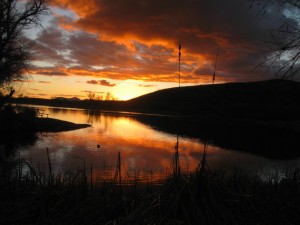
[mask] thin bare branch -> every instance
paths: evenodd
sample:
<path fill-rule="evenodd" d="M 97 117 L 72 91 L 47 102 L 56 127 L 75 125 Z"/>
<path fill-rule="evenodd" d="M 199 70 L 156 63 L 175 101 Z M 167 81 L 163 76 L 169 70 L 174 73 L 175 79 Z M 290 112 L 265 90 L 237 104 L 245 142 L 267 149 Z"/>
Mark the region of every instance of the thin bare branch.
<path fill-rule="evenodd" d="M 22 72 L 28 68 L 30 56 L 29 43 L 24 42 L 23 36 L 25 30 L 35 26 L 40 26 L 40 16 L 48 12 L 47 0 L 28 0 L 24 1 L 18 0 L 0 0 L 0 87 L 8 85 L 15 80 L 20 80 L 23 76 Z"/>
<path fill-rule="evenodd" d="M 257 67 L 268 66 L 268 71 L 276 69 L 275 75 L 280 76 L 283 78 L 291 78 L 300 73 L 300 32 L 300 16 L 291 16 L 290 20 L 281 25 L 276 29 L 271 31 L 270 36 L 270 40 L 268 43 L 268 48 L 262 52 L 267 56 L 265 60 L 260 63 Z M 250 9 L 254 6 L 259 9 L 259 13 L 262 14 L 271 6 L 276 6 L 281 10 L 286 7 L 292 8 L 300 10 L 300 0 L 249 0 Z"/>

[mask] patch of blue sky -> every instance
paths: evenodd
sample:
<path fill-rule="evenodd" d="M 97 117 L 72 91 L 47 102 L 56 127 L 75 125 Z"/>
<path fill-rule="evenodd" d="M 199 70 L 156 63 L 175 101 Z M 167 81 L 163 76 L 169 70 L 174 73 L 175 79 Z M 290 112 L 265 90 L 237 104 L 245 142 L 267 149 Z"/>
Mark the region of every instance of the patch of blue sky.
<path fill-rule="evenodd" d="M 299 27 L 300 25 L 300 9 L 295 7 L 286 7 L 283 11 L 283 15 L 288 18 L 294 20 L 298 25 Z"/>
<path fill-rule="evenodd" d="M 29 29 L 24 32 L 26 36 L 27 37 L 33 40 L 35 40 L 40 32 L 52 26 L 57 26 L 59 25 L 54 22 L 56 18 L 64 17 L 71 21 L 75 21 L 79 19 L 79 16 L 73 12 L 74 11 L 62 9 L 58 7 L 50 7 L 50 9 L 49 13 L 40 16 L 40 18 L 41 26 L 32 28 Z"/>

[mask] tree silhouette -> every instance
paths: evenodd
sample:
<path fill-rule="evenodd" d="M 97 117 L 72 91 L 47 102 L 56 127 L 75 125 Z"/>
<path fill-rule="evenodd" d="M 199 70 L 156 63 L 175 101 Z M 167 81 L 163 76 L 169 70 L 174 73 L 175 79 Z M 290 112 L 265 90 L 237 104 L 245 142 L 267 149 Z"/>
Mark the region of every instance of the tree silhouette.
<path fill-rule="evenodd" d="M 48 12 L 48 8 L 46 2 L 48 0 L 0 0 L 0 88 L 8 87 L 15 81 L 24 79 L 23 71 L 28 69 L 30 54 L 30 43 L 24 36 L 24 31 L 35 26 L 40 26 L 40 16 Z"/>
<path fill-rule="evenodd" d="M 95 100 L 96 94 L 97 93 L 91 91 L 87 93 L 87 96 L 89 100 Z"/>
<path fill-rule="evenodd" d="M 259 14 L 265 14 L 269 9 L 269 7 L 278 7 L 278 9 L 291 9 L 296 13 L 288 15 L 287 18 L 283 24 L 279 24 L 277 29 L 271 31 L 269 46 L 264 52 L 270 55 L 259 65 L 268 65 L 269 69 L 275 69 L 275 74 L 283 78 L 293 78 L 294 76 L 299 74 L 300 70 L 299 62 L 300 56 L 300 18 L 299 14 L 300 8 L 300 0 L 250 0 L 250 9 L 254 6 L 259 10 Z"/>

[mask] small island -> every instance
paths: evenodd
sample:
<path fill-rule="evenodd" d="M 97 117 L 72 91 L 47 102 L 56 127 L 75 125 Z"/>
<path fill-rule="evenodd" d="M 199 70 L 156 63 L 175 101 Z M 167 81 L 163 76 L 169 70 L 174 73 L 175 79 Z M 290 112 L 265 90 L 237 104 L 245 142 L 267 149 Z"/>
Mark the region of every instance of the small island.
<path fill-rule="evenodd" d="M 35 128 L 37 132 L 58 132 L 67 131 L 85 128 L 92 126 L 88 124 L 78 124 L 67 121 L 51 118 L 37 118 L 36 121 L 36 128 Z"/>

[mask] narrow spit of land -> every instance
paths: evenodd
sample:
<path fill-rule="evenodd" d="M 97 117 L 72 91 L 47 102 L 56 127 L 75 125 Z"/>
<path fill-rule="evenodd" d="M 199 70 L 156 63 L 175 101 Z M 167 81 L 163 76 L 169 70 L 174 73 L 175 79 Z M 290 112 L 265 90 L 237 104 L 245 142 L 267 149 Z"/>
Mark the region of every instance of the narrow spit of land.
<path fill-rule="evenodd" d="M 37 117 L 35 127 L 36 125 L 36 131 L 39 132 L 56 132 L 73 130 L 85 128 L 92 126 L 88 124 L 78 124 L 67 121 L 60 120 L 51 118 L 38 118 Z"/>

